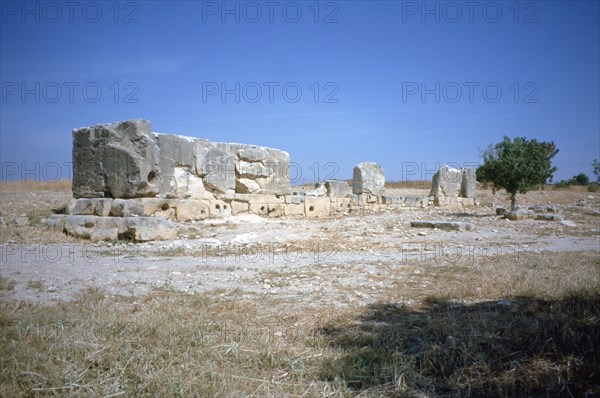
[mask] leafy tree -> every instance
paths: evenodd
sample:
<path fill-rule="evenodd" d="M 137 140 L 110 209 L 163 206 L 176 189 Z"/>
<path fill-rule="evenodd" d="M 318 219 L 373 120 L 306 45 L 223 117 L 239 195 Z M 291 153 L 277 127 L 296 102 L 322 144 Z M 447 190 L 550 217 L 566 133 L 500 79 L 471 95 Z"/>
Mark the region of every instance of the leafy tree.
<path fill-rule="evenodd" d="M 572 178 L 571 180 L 573 185 L 586 186 L 589 184 L 589 179 L 587 175 L 583 173 L 580 173 Z"/>
<path fill-rule="evenodd" d="M 476 179 L 481 182 L 491 182 L 495 188 L 503 188 L 511 195 L 511 211 L 516 210 L 516 193 L 525 193 L 537 185 L 543 184 L 547 181 L 551 181 L 553 174 L 557 169 L 551 163 L 558 150 L 553 142 L 541 142 L 534 139 L 529 140 L 518 137 L 513 140 L 504 135 L 502 142 L 490 146 L 482 152 L 483 164 L 476 170 Z"/>

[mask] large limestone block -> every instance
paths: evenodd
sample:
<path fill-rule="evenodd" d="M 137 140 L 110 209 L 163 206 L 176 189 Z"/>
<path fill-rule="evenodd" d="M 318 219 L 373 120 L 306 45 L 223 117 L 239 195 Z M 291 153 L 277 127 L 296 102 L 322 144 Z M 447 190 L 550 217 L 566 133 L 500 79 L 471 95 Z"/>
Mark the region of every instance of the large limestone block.
<path fill-rule="evenodd" d="M 474 224 L 469 222 L 455 221 L 424 220 L 416 220 L 410 222 L 411 227 L 420 228 L 437 228 L 442 230 L 465 231 L 471 231 L 475 229 Z"/>
<path fill-rule="evenodd" d="M 332 180 L 326 180 L 324 184 L 327 192 L 327 196 L 332 197 L 346 197 L 350 192 L 348 184 L 346 181 Z"/>
<path fill-rule="evenodd" d="M 458 197 L 460 193 L 463 176 L 461 170 L 453 168 L 447 165 L 443 165 L 440 169 L 432 178 L 432 188 L 430 194 L 431 196 L 435 196 Z"/>
<path fill-rule="evenodd" d="M 177 236 L 177 230 L 176 226 L 173 222 L 153 217 L 128 217 L 123 219 L 123 221 L 119 229 L 119 239 L 131 240 L 137 242 L 141 242 L 157 240 L 162 240 L 175 239 Z"/>
<path fill-rule="evenodd" d="M 194 149 L 194 138 L 177 135 L 153 133 L 152 136 L 156 143 L 159 150 L 159 163 L 162 175 L 160 189 L 161 196 L 170 197 L 188 197 L 192 194 L 185 192 L 189 174 L 195 174 Z"/>
<path fill-rule="evenodd" d="M 238 201 L 251 203 L 258 204 L 279 204 L 284 203 L 285 196 L 270 195 L 264 194 L 242 194 L 236 193 L 234 199 Z"/>
<path fill-rule="evenodd" d="M 475 198 L 476 182 L 475 169 L 472 167 L 467 167 L 462 169 L 461 190 L 460 195 L 464 198 Z"/>
<path fill-rule="evenodd" d="M 217 193 L 224 194 L 235 191 L 236 185 L 236 171 L 235 167 L 236 161 L 235 155 L 218 148 L 209 148 L 201 162 L 200 171 L 205 187 Z"/>
<path fill-rule="evenodd" d="M 238 178 L 236 182 L 236 192 L 239 193 L 246 193 L 250 194 L 254 193 L 258 193 L 261 189 L 260 185 L 254 180 L 246 178 Z"/>
<path fill-rule="evenodd" d="M 329 197 L 306 197 L 304 205 L 305 207 L 305 213 L 306 217 L 315 218 L 320 217 L 324 217 L 330 214 L 331 207 L 331 203 Z"/>
<path fill-rule="evenodd" d="M 354 167 L 353 172 L 353 188 L 352 192 L 357 195 L 364 194 L 380 195 L 383 193 L 385 181 L 384 172 L 381 166 L 373 162 L 363 162 Z"/>
<path fill-rule="evenodd" d="M 74 198 L 97 198 L 101 197 L 118 198 L 151 197 L 160 192 L 161 171 L 159 165 L 159 149 L 151 135 L 151 126 L 149 121 L 143 120 L 132 120 L 118 123 L 99 125 L 73 130 L 73 178 L 72 189 Z"/>
<path fill-rule="evenodd" d="M 196 221 L 208 218 L 210 214 L 210 202 L 205 200 L 199 200 L 193 199 L 181 200 L 171 199 L 168 203 L 174 211 L 174 219 L 179 222 L 184 221 Z"/>
<path fill-rule="evenodd" d="M 304 216 L 305 214 L 305 207 L 303 203 L 292 203 L 290 204 L 286 204 L 284 208 L 284 212 L 285 216 Z"/>
<path fill-rule="evenodd" d="M 243 202 L 234 200 L 230 202 L 232 213 L 234 215 L 248 213 L 249 209 L 249 203 L 247 202 Z"/>
<path fill-rule="evenodd" d="M 232 215 L 232 210 L 230 204 L 224 201 L 220 200 L 210 200 L 205 202 L 208 204 L 209 216 L 215 218 L 219 218 L 228 217 Z"/>
<path fill-rule="evenodd" d="M 201 178 L 196 175 L 189 167 L 175 167 L 173 170 L 173 183 L 171 186 L 170 196 L 183 199 L 192 198 L 200 199 L 205 197 L 205 192 L 204 184 Z"/>
<path fill-rule="evenodd" d="M 113 200 L 109 198 L 99 198 L 95 199 L 81 198 L 79 199 L 72 199 L 68 202 L 67 207 L 67 214 L 74 215 L 86 215 L 109 216 Z"/>

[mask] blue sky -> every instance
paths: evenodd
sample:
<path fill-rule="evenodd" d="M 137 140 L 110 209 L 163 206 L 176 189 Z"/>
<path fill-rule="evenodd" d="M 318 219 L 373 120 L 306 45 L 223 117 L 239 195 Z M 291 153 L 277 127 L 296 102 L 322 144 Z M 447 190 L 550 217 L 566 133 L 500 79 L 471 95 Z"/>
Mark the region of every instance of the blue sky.
<path fill-rule="evenodd" d="M 583 172 L 592 177 L 591 161 L 600 157 L 600 3 L 596 1 L 478 2 L 343 1 L 331 2 L 170 2 L 162 1 L 118 2 L 1 2 L 0 67 L 2 87 L 0 133 L 2 179 L 68 176 L 71 157 L 71 132 L 73 128 L 134 118 L 150 119 L 156 132 L 183 134 L 218 141 L 250 143 L 287 150 L 305 182 L 333 178 L 351 178 L 353 165 L 365 160 L 381 163 L 389 180 L 429 179 L 441 164 L 468 165 L 480 162 L 479 149 L 501 140 L 504 135 L 555 141 L 560 151 L 554 162 L 558 168 L 555 181 Z"/>

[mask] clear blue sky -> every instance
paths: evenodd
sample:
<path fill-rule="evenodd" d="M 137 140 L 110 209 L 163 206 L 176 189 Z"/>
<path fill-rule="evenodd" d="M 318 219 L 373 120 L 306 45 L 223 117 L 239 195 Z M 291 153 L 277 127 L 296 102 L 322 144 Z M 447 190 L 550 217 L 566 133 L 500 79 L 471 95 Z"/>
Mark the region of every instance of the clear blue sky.
<path fill-rule="evenodd" d="M 56 171 L 44 165 L 71 162 L 71 132 L 73 128 L 134 118 L 151 119 L 154 131 L 201 137 L 216 141 L 251 143 L 288 150 L 306 182 L 314 181 L 317 168 L 320 177 L 350 178 L 354 164 L 370 160 L 382 164 L 388 180 L 429 179 L 440 164 L 466 165 L 480 161 L 478 149 L 501 140 L 503 135 L 553 140 L 561 150 L 555 159 L 557 181 L 585 171 L 592 178 L 591 161 L 600 157 L 600 12 L 599 1 L 475 2 L 471 7 L 462 2 L 345 1 L 329 2 L 227 2 L 169 2 L 157 1 L 52 3 L 3 1 L 0 42 L 2 95 L 0 120 L 2 177 L 54 177 Z"/>

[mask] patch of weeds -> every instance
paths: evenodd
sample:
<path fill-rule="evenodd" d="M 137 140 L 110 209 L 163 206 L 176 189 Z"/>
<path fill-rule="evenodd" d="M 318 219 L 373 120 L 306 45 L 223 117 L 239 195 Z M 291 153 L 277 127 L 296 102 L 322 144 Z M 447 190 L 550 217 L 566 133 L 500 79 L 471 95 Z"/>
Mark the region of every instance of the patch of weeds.
<path fill-rule="evenodd" d="M 45 289 L 44 284 L 42 280 L 29 280 L 27 284 L 27 289 L 34 289 L 41 292 L 42 291 Z"/>
<path fill-rule="evenodd" d="M 10 279 L 0 276 L 0 291 L 12 291 L 15 289 L 16 283 L 14 280 Z"/>

